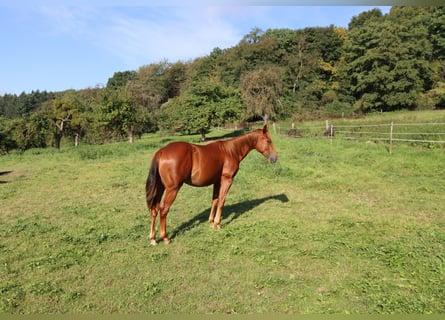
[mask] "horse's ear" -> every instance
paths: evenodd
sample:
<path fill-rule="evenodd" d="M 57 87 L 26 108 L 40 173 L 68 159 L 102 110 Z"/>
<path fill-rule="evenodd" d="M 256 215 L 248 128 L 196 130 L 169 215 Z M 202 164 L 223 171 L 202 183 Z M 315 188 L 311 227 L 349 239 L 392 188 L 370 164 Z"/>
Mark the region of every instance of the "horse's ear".
<path fill-rule="evenodd" d="M 266 123 L 263 127 L 263 134 L 266 134 L 268 131 L 268 126 Z"/>

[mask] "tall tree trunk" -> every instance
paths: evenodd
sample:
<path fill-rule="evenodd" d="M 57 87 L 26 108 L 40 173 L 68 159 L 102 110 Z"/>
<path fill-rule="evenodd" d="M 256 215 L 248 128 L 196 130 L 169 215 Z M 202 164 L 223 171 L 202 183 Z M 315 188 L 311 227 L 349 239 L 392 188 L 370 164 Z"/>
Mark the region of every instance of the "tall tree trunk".
<path fill-rule="evenodd" d="M 131 126 L 128 132 L 128 134 L 129 142 L 132 143 L 134 142 L 134 126 Z"/>
<path fill-rule="evenodd" d="M 75 142 L 74 140 L 75 144 L 75 146 L 76 148 L 79 144 L 79 135 L 80 134 L 76 133 L 74 138 Z"/>
<path fill-rule="evenodd" d="M 201 129 L 200 131 L 201 135 L 201 140 L 202 142 L 206 141 L 206 133 L 205 129 Z"/>
<path fill-rule="evenodd" d="M 54 135 L 55 141 L 55 147 L 58 149 L 60 149 L 61 140 L 63 135 L 64 126 L 65 122 L 66 122 L 70 121 L 71 117 L 71 115 L 68 115 L 64 118 L 57 118 L 53 119 L 56 127 L 56 131 Z M 60 122 L 58 125 L 57 121 L 61 121 Z"/>
<path fill-rule="evenodd" d="M 293 93 L 295 94 L 297 87 L 297 86 L 299 82 L 302 77 L 303 67 L 303 55 L 306 45 L 306 40 L 304 35 L 300 35 L 298 41 L 297 47 L 298 55 L 298 71 L 293 86 Z"/>
<path fill-rule="evenodd" d="M 62 133 L 61 131 L 57 131 L 54 135 L 55 143 L 55 147 L 56 149 L 60 149 L 61 141 L 62 137 Z"/>

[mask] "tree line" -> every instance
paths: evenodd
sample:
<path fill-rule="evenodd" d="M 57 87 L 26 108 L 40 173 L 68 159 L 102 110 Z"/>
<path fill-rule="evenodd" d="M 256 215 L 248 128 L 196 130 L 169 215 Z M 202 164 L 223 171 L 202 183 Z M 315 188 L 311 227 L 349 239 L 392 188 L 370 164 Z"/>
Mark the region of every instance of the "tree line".
<path fill-rule="evenodd" d="M 131 141 L 145 133 L 161 130 L 186 134 L 201 133 L 204 138 L 210 127 L 262 119 L 266 116 L 272 120 L 291 118 L 296 121 L 331 116 L 345 116 L 376 111 L 383 112 L 404 109 L 432 109 L 445 107 L 445 7 L 397 7 L 384 16 L 379 9 L 369 10 L 351 18 L 348 28 L 328 27 L 310 27 L 298 30 L 284 29 L 269 29 L 265 31 L 255 28 L 245 35 L 236 46 L 225 49 L 215 48 L 208 55 L 185 62 L 163 61 L 142 66 L 136 71 L 115 72 L 104 87 L 58 92 L 45 92 L 35 91 L 18 95 L 6 94 L 0 97 L 0 147 L 3 152 L 13 149 L 23 150 L 51 146 L 60 147 L 62 141 L 73 143 L 103 143 L 125 139 Z"/>

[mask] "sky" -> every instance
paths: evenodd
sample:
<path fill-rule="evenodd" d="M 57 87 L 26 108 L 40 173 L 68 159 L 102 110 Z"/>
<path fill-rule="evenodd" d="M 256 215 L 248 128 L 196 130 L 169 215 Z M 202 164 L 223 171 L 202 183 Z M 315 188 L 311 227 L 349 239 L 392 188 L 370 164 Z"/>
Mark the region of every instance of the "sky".
<path fill-rule="evenodd" d="M 166 60 L 170 62 L 187 61 L 207 55 L 216 47 L 223 49 L 237 45 L 243 37 L 256 27 L 265 30 L 272 28 L 302 29 L 306 27 L 328 26 L 347 27 L 352 17 L 378 6 L 307 6 L 296 5 L 288 6 L 236 5 L 228 0 L 229 5 L 205 0 L 193 5 L 185 5 L 169 1 L 151 4 L 147 1 L 34 1 L 0 0 L 0 95 L 36 91 L 61 91 L 69 89 L 76 90 L 106 85 L 109 78 L 117 71 L 137 70 L 141 66 Z M 390 6 L 379 6 L 383 14 L 389 13 Z"/>

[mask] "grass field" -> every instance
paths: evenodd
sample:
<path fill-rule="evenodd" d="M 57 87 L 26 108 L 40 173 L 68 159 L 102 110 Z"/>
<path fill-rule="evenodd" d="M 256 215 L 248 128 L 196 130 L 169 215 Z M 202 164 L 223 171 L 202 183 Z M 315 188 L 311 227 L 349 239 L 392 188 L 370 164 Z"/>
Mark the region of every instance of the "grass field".
<path fill-rule="evenodd" d="M 96 146 L 65 147 L 58 151 L 50 149 L 0 156 L 0 312 L 19 313 L 387 313 L 445 313 L 445 154 L 442 148 L 429 148 L 398 143 L 390 157 L 387 144 L 325 139 L 297 139 L 275 136 L 274 143 L 279 154 L 279 161 L 273 166 L 254 150 L 243 162 L 227 199 L 220 231 L 212 230 L 207 222 L 212 188 L 182 188 L 168 216 L 168 230 L 172 240 L 171 245 L 149 246 L 149 216 L 145 206 L 144 187 L 151 157 L 158 148 L 172 140 L 198 141 L 198 137 L 169 137 L 153 135 L 147 136 L 133 144 L 124 143 Z M 214 131 L 211 135 L 218 136 L 225 133 Z"/>

